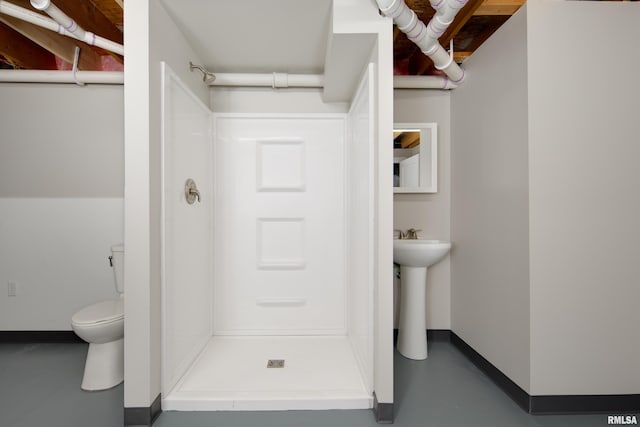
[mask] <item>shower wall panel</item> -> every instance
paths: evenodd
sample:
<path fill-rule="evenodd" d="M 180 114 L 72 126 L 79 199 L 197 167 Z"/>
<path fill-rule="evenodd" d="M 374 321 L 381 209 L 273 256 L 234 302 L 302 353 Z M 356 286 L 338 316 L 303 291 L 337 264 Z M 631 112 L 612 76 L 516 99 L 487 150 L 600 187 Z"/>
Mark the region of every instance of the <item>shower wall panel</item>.
<path fill-rule="evenodd" d="M 373 65 L 369 65 L 362 79 L 348 114 L 349 133 L 347 153 L 346 183 L 347 239 L 347 306 L 348 334 L 362 373 L 369 391 L 373 390 L 373 244 L 374 238 L 373 205 L 374 201 L 373 178 L 373 151 L 374 147 L 373 128 L 373 108 L 374 90 Z"/>
<path fill-rule="evenodd" d="M 168 392 L 184 373 L 211 336 L 212 232 L 213 198 L 211 188 L 211 165 L 210 161 L 211 145 L 211 112 L 165 65 L 163 75 L 163 250 L 163 351 L 164 393 Z M 185 194 L 185 181 L 190 178 L 196 182 L 200 196 L 192 205 L 187 202 Z"/>
<path fill-rule="evenodd" d="M 242 335 L 297 335 L 346 334 L 345 307 L 344 159 L 346 115 L 244 115 L 224 114 L 216 116 L 215 161 L 216 180 L 214 329 L 216 334 Z"/>

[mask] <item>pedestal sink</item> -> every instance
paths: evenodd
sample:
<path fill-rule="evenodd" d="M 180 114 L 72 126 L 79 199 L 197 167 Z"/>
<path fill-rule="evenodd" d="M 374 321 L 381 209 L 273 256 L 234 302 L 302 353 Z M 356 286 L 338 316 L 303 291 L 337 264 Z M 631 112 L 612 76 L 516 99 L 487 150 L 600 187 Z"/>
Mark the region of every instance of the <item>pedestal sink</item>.
<path fill-rule="evenodd" d="M 427 273 L 428 267 L 436 263 L 446 256 L 451 247 L 451 243 L 439 240 L 407 239 L 395 239 L 393 250 L 394 262 L 400 265 L 401 293 L 399 331 L 397 347 L 399 352 L 405 357 L 416 360 L 422 360 L 427 358 L 426 323 L 425 316 Z"/>

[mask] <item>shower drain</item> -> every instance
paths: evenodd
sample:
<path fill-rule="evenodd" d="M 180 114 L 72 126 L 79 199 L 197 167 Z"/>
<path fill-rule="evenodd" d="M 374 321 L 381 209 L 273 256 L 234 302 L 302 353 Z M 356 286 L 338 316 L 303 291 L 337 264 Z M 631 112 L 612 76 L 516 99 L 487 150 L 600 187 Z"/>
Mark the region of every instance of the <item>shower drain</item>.
<path fill-rule="evenodd" d="M 285 359 L 270 359 L 267 364 L 267 368 L 284 368 Z"/>

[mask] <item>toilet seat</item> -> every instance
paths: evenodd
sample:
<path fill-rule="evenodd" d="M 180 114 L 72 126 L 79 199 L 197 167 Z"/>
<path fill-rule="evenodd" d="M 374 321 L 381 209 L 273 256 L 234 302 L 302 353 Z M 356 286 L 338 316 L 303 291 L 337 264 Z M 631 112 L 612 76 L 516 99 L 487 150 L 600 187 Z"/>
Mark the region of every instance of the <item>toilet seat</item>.
<path fill-rule="evenodd" d="M 123 299 L 118 300 L 110 300 L 90 305 L 80 310 L 72 316 L 71 323 L 77 325 L 95 325 L 117 321 L 124 319 L 124 312 Z"/>

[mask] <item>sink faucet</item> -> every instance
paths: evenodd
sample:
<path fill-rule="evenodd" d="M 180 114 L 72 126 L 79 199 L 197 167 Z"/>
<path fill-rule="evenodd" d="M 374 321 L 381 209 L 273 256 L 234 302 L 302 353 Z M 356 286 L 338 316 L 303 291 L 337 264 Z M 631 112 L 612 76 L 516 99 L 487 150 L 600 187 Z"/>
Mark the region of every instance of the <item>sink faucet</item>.
<path fill-rule="evenodd" d="M 401 230 L 396 229 L 394 232 L 398 231 L 398 238 L 401 239 L 411 239 L 415 240 L 419 238 L 418 237 L 417 232 L 422 230 L 411 228 L 404 232 Z"/>
<path fill-rule="evenodd" d="M 408 239 L 412 239 L 414 240 L 418 239 L 418 235 L 417 232 L 422 230 L 413 229 L 415 228 L 409 228 L 405 234 L 405 238 Z"/>

